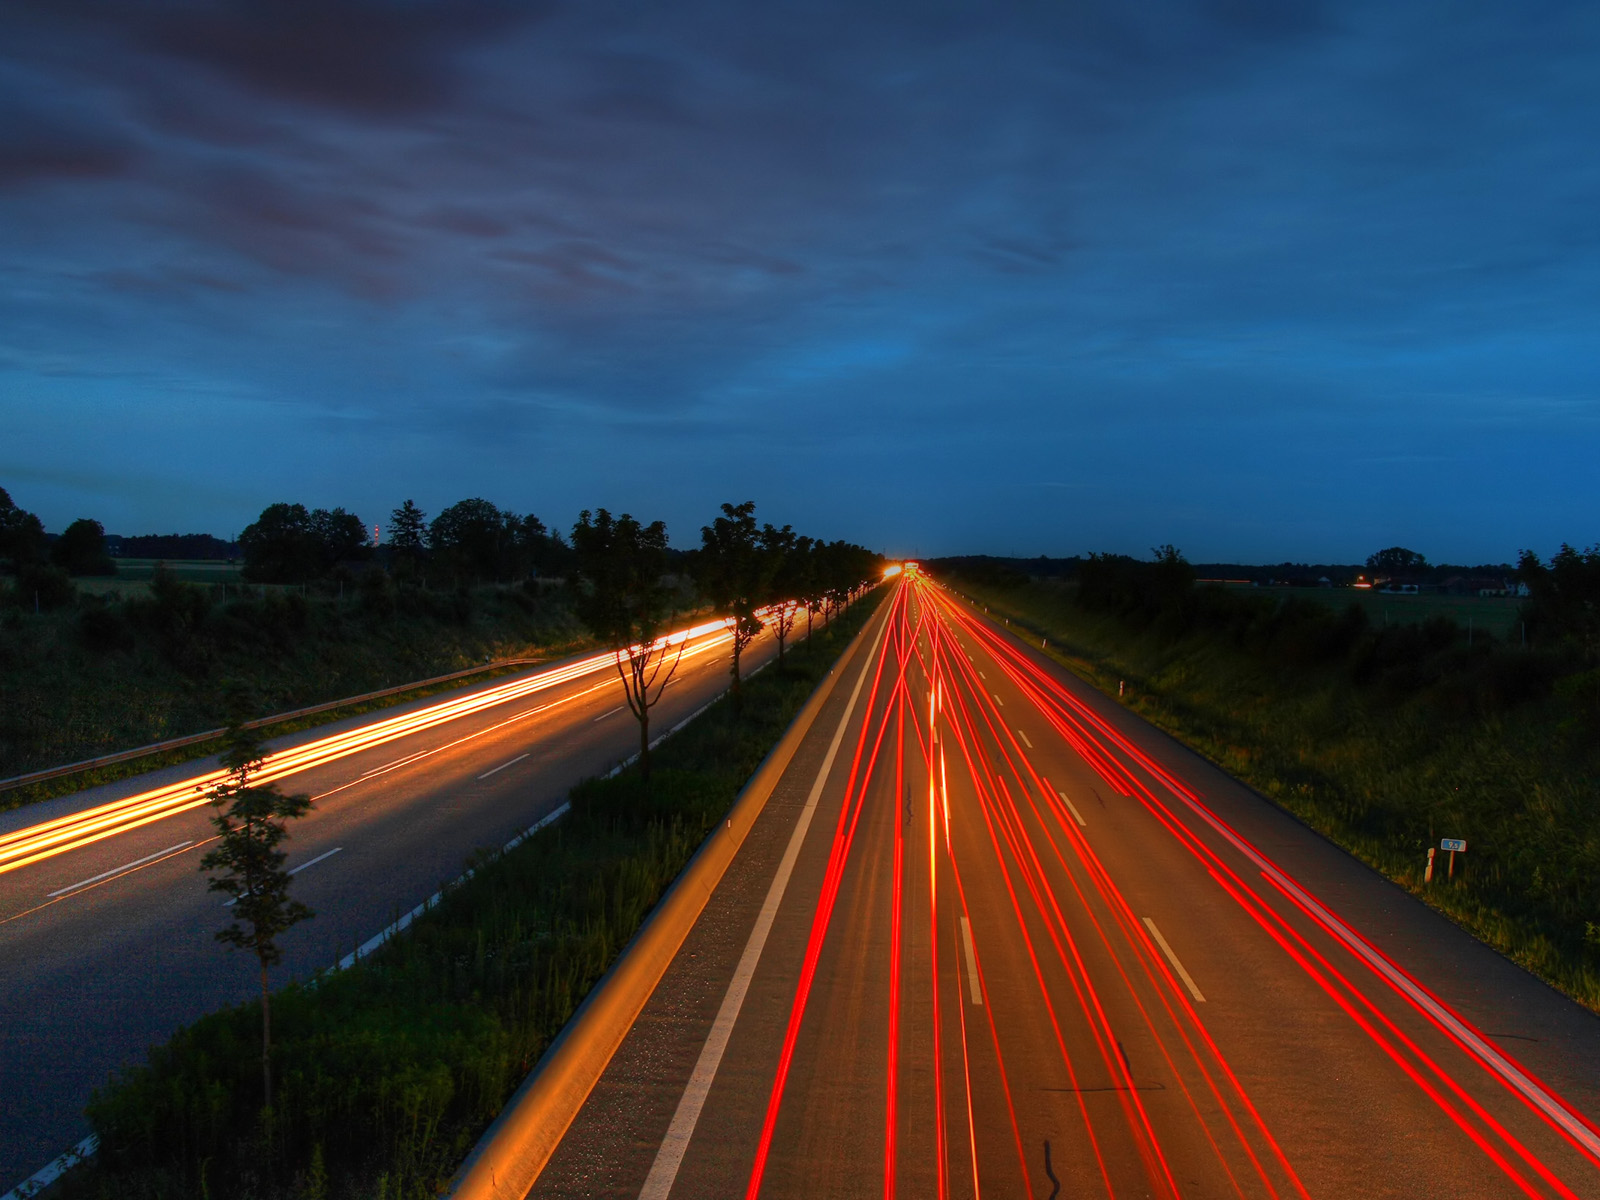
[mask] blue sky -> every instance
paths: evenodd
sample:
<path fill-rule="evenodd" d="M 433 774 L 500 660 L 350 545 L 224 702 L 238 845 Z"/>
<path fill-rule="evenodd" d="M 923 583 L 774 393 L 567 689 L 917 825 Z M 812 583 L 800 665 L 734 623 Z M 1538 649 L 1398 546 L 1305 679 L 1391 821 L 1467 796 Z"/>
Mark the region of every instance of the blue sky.
<path fill-rule="evenodd" d="M 354 509 L 370 524 L 409 496 L 429 511 L 474 494 L 562 526 L 597 504 L 663 519 L 683 545 L 722 500 L 756 499 L 759 516 L 898 553 L 1131 551 L 1169 540 L 1205 561 L 1353 560 L 1400 542 L 1439 560 L 1483 562 L 1595 539 L 1600 483 L 1600 7 L 1581 4 L 1300 4 L 1262 0 L 971 4 L 563 4 L 8 0 L 0 4 L 0 483 L 55 530 L 85 514 L 120 532 L 235 531 L 275 499 Z"/>

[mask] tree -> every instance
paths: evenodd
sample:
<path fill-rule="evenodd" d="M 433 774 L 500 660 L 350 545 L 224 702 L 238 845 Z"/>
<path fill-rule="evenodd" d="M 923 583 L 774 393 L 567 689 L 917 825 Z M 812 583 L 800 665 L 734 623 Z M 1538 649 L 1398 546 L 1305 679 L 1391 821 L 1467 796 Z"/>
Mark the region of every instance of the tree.
<path fill-rule="evenodd" d="M 581 621 L 613 652 L 629 708 L 639 725 L 641 776 L 649 781 L 649 714 L 677 669 L 686 641 L 679 641 L 675 654 L 660 635 L 673 614 L 672 591 L 662 582 L 667 564 L 667 537 L 665 524 L 659 520 L 645 526 L 626 513 L 616 518 L 603 508 L 592 514 L 583 510 L 571 534 L 577 577 L 574 588 L 574 606 Z"/>
<path fill-rule="evenodd" d="M 369 534 L 359 517 L 339 507 L 331 510 L 319 509 L 309 511 L 299 503 L 276 503 L 263 510 L 259 518 L 240 533 L 239 544 L 245 560 L 244 576 L 254 582 L 295 583 L 320 578 L 342 562 L 363 557 L 369 552 Z"/>
<path fill-rule="evenodd" d="M 360 517 L 340 507 L 330 510 L 318 509 L 311 511 L 309 526 L 314 559 L 320 575 L 325 575 L 343 563 L 364 560 L 370 553 L 370 535 Z"/>
<path fill-rule="evenodd" d="M 719 614 L 728 619 L 733 638 L 731 673 L 735 709 L 742 704 L 741 652 L 764 627 L 756 612 L 765 597 L 771 560 L 763 553 L 754 514 L 753 500 L 736 506 L 725 503 L 721 506 L 723 515 L 702 529 L 702 545 L 694 559 L 692 569 L 697 584 Z"/>
<path fill-rule="evenodd" d="M 854 593 L 870 576 L 881 571 L 881 556 L 857 545 L 837 540 L 831 543 L 818 543 L 816 550 L 816 569 L 813 584 L 826 620 L 830 618 L 847 604 Z"/>
<path fill-rule="evenodd" d="M 100 575 L 115 575 L 118 568 L 106 552 L 104 529 L 100 522 L 87 518 L 80 518 L 69 525 L 57 539 L 51 550 L 52 561 L 73 576 Z"/>
<path fill-rule="evenodd" d="M 486 499 L 474 498 L 461 501 L 445 509 L 434 519 L 429 531 L 429 545 L 441 562 L 460 577 L 499 580 L 524 576 L 534 567 L 551 542 L 544 524 L 534 515 L 521 516 L 509 510 L 502 511 Z"/>
<path fill-rule="evenodd" d="M 799 582 L 796 594 L 807 610 L 807 642 L 812 636 L 814 615 L 825 611 L 827 591 L 824 572 L 824 559 L 826 555 L 826 544 L 818 540 L 803 536 L 797 545 L 797 558 L 804 557 L 796 572 Z"/>
<path fill-rule="evenodd" d="M 802 572 L 800 568 L 805 558 L 804 550 L 798 545 L 799 540 L 789 525 L 777 529 L 769 523 L 763 526 L 761 534 L 761 550 L 768 560 L 765 566 L 768 582 L 765 601 L 770 613 L 769 618 L 778 648 L 778 671 L 783 671 L 786 641 L 797 618 Z"/>
<path fill-rule="evenodd" d="M 531 513 L 519 518 L 514 514 L 506 513 L 507 525 L 511 533 L 514 573 L 520 576 L 553 574 L 562 570 L 571 557 L 570 549 L 558 534 L 551 533 L 540 519 Z"/>
<path fill-rule="evenodd" d="M 241 532 L 238 539 L 244 561 L 244 577 L 250 581 L 279 583 L 303 581 L 312 574 L 314 557 L 310 528 L 310 514 L 303 504 L 280 502 L 267 506 L 256 520 Z"/>
<path fill-rule="evenodd" d="M 25 566 L 41 561 L 45 556 L 46 539 L 42 523 L 36 515 L 17 507 L 5 489 L 0 488 L 0 561 L 9 561 L 13 570 L 19 571 Z"/>
<path fill-rule="evenodd" d="M 272 1105 L 271 1039 L 269 968 L 282 960 L 277 938 L 288 928 L 314 915 L 306 905 L 287 896 L 292 876 L 284 869 L 285 853 L 277 847 L 289 837 L 286 822 L 303 815 L 311 809 L 311 800 L 304 795 L 285 796 L 273 785 L 251 783 L 264 758 L 262 740 L 244 724 L 247 709 L 236 692 L 230 704 L 232 711 L 222 762 L 229 775 L 208 794 L 215 813 L 211 819 L 218 835 L 217 845 L 199 863 L 200 870 L 210 872 L 209 889 L 232 896 L 233 921 L 216 935 L 217 941 L 254 954 L 258 962 L 262 1010 L 262 1060 L 264 1108 L 270 1112 Z"/>
<path fill-rule="evenodd" d="M 1525 550 L 1521 553 L 1518 574 L 1529 590 L 1529 602 L 1525 610 L 1527 623 L 1537 632 L 1572 639 L 1581 647 L 1586 657 L 1593 659 L 1600 650 L 1600 544 L 1583 551 L 1564 543 L 1546 566 L 1533 551 Z"/>
<path fill-rule="evenodd" d="M 1428 571 L 1428 563 L 1423 555 L 1405 548 L 1396 546 L 1382 550 L 1370 556 L 1366 561 L 1368 571 L 1385 578 Z"/>
<path fill-rule="evenodd" d="M 398 553 L 420 557 L 424 550 L 427 531 L 426 514 L 410 499 L 406 499 L 402 505 L 391 513 L 389 533 L 389 546 Z"/>
<path fill-rule="evenodd" d="M 420 567 L 425 555 L 428 530 L 426 514 L 410 498 L 391 512 L 389 528 L 390 563 L 396 571 L 409 577 Z"/>

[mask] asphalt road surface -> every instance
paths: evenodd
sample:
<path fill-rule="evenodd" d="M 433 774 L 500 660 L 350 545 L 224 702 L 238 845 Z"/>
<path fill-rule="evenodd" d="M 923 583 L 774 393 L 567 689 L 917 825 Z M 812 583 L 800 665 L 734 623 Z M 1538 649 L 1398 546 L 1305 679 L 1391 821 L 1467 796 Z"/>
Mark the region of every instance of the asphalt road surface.
<path fill-rule="evenodd" d="M 215 767 L 197 762 L 0 815 L 0 1188 L 9 1188 L 87 1135 L 83 1107 L 93 1089 L 188 1021 L 255 993 L 254 963 L 214 941 L 228 914 L 195 868 L 212 834 L 203 797 L 181 784 Z M 316 797 L 314 812 L 292 825 L 288 865 L 296 874 L 292 892 L 317 914 L 281 939 L 286 956 L 275 982 L 325 969 L 458 875 L 473 850 L 499 846 L 559 806 L 573 783 L 608 770 L 638 749 L 638 726 L 624 707 L 620 682 L 610 662 L 569 660 L 274 741 L 275 760 L 292 768 L 279 786 Z M 652 734 L 666 730 L 718 696 L 728 685 L 729 639 L 719 630 L 689 640 L 674 681 L 652 714 Z M 745 670 L 757 669 L 776 653 L 769 636 L 745 649 Z M 90 811 L 153 792 L 157 799 L 93 821 Z"/>
<path fill-rule="evenodd" d="M 707 909 L 537 1183 L 534 1196 L 761 1197 L 1600 1197 L 1600 1021 L 929 582 L 909 577 L 885 605 Z"/>

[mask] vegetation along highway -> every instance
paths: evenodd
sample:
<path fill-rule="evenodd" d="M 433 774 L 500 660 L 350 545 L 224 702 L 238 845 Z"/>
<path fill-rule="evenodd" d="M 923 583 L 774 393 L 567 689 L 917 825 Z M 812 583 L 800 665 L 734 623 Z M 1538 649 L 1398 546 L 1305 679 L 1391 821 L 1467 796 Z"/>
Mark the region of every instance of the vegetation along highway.
<path fill-rule="evenodd" d="M 0 814 L 0 1060 L 6 1102 L 0 1106 L 0 1178 L 13 1184 L 86 1135 L 83 1107 L 92 1089 L 191 1019 L 252 995 L 253 974 L 241 959 L 221 953 L 212 938 L 229 914 L 195 868 L 214 835 L 204 791 L 219 774 L 212 763 L 193 763 Z M 286 935 L 276 982 L 329 967 L 460 873 L 472 851 L 503 844 L 562 805 L 573 783 L 616 766 L 638 749 L 638 727 L 625 707 L 610 653 L 566 661 L 279 740 L 258 779 L 314 796 L 314 811 L 295 823 L 288 848 L 296 895 L 318 914 Z M 728 687 L 728 631 L 721 620 L 692 630 L 676 674 L 652 716 L 655 730 L 666 731 Z M 747 671 L 776 653 L 770 635 L 746 649 Z"/>

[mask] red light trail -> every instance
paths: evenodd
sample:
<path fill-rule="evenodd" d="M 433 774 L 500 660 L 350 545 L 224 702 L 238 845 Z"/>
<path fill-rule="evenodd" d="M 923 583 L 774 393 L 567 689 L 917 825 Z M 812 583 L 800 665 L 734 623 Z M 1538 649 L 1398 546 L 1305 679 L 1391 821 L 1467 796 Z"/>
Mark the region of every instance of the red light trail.
<path fill-rule="evenodd" d="M 1117 881 L 1068 802 L 1041 772 L 1034 739 L 1052 731 L 1115 796 L 1128 798 L 1186 853 L 1265 941 L 1397 1072 L 1395 1087 L 1411 1087 L 1515 1194 L 1571 1200 L 1594 1191 L 1593 1177 L 1578 1187 L 1513 1128 L 1515 1112 L 1534 1113 L 1591 1167 L 1600 1166 L 1594 1127 L 1217 816 L 1196 793 L 999 631 L 909 570 L 894 586 L 823 876 L 814 906 L 745 1192 L 753 1200 L 770 1180 L 775 1153 L 791 1153 L 785 1102 L 797 1053 L 835 1017 L 809 1013 L 824 951 L 834 937 L 887 937 L 883 1021 L 886 1043 L 881 1109 L 883 1194 L 968 1195 L 1037 1193 L 1180 1196 L 1208 1176 L 1207 1193 L 1309 1200 L 1308 1188 L 1202 1012 L 1199 991 Z M 894 871 L 879 909 L 853 909 L 849 929 L 835 929 L 841 893 L 867 868 L 857 849 L 865 828 Z M 1509 1113 L 1423 1043 L 1426 1029 L 1517 1099 Z M 996 694 L 962 640 L 982 651 L 1021 696 L 1026 713 Z M 923 935 L 905 890 L 926 863 L 928 931 Z M 1058 1071 L 1067 1104 L 1036 1112 L 1037 1080 Z M 1018 1069 L 1029 1079 L 1029 1106 L 1019 1108 Z M 862 817 L 892 805 L 892 826 Z M 1268 885 L 1251 886 L 1234 854 Z M 1334 965 L 1341 952 L 1361 966 L 1349 972 Z M 1017 720 L 1035 725 L 1033 740 L 1017 730 Z M 912 800 L 926 787 L 926 814 Z"/>

